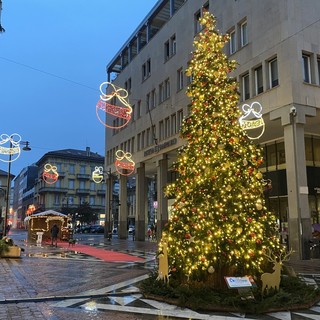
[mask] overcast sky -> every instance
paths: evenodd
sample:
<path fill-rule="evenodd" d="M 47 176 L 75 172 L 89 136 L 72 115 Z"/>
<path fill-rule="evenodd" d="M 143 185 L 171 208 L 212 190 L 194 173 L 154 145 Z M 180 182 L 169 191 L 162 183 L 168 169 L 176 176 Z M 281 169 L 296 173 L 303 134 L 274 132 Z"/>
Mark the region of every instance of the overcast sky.
<path fill-rule="evenodd" d="M 20 158 L 11 163 L 11 173 L 16 175 L 25 167 L 39 160 L 46 152 L 70 148 L 84 150 L 88 147 L 94 152 L 104 155 L 104 127 L 98 120 L 95 113 L 95 106 L 99 98 L 99 85 L 106 80 L 106 66 L 157 2 L 157 0 L 11 0 L 2 0 L 1 24 L 6 32 L 0 34 L 0 134 L 20 134 L 23 141 L 30 141 L 31 152 L 22 152 Z M 0 160 L 0 169 L 8 172 L 8 164 Z M 1 159 L 9 158 L 0 154 Z"/>

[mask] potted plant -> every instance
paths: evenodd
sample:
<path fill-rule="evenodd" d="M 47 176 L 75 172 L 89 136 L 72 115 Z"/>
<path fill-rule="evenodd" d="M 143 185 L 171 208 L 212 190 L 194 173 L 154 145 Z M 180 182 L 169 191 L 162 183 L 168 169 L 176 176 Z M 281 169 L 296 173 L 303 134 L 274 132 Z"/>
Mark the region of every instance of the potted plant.
<path fill-rule="evenodd" d="M 1 239 L 0 240 L 0 257 L 9 258 L 13 258 L 20 257 L 21 252 L 21 248 L 18 246 L 16 246 L 11 238 L 5 236 Z"/>

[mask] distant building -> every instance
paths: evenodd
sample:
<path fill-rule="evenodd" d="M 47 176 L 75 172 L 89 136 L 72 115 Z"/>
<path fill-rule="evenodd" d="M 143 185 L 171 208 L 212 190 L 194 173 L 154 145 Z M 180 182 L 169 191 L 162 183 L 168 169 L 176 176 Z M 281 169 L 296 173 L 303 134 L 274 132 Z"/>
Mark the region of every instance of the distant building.
<path fill-rule="evenodd" d="M 8 180 L 8 172 L 6 172 L 0 169 L 0 233 L 2 233 L 3 229 L 3 225 L 5 214 L 7 203 L 6 198 L 7 200 L 7 196 L 8 182 L 9 182 L 9 190 L 10 189 L 9 193 L 8 206 L 7 218 L 7 222 L 6 224 L 10 223 L 11 224 L 12 223 L 12 219 L 11 215 L 12 211 L 12 205 L 13 195 L 11 187 L 11 183 L 15 176 L 12 174 L 10 174 L 10 181 L 9 181 Z"/>
<path fill-rule="evenodd" d="M 32 210 L 34 203 L 34 190 L 35 182 L 38 176 L 38 168 L 34 163 L 34 165 L 26 167 L 16 176 L 14 180 L 13 195 L 13 211 L 12 224 L 13 228 L 19 228 L 23 227 L 25 218 L 29 210 L 33 211 Z"/>
<path fill-rule="evenodd" d="M 272 183 L 266 193 L 268 207 L 277 215 L 284 243 L 295 250 L 297 256 L 307 258 L 312 223 L 320 223 L 320 53 L 319 20 L 320 0 L 270 0 L 266 1 L 246 0 L 159 0 L 106 67 L 108 79 L 116 86 L 126 89 L 129 94 L 128 98 L 133 110 L 131 121 L 120 130 L 106 129 L 107 148 L 106 153 L 106 169 L 115 172 L 116 151 L 120 149 L 131 153 L 136 166 L 136 190 L 132 215 L 135 219 L 137 240 L 144 240 L 149 213 L 146 204 L 150 199 L 147 181 L 153 181 L 156 186 L 153 199 L 156 204 L 156 220 L 159 232 L 168 219 L 171 200 L 164 197 L 163 188 L 176 177 L 171 164 L 176 160 L 177 150 L 185 143 L 178 134 L 183 119 L 188 116 L 190 100 L 185 93 L 192 78 L 186 76 L 185 71 L 192 56 L 193 42 L 201 27 L 198 20 L 206 9 L 216 16 L 218 32 L 230 34 L 230 40 L 224 49 L 227 56 L 240 64 L 232 75 L 238 80 L 240 93 L 239 106 L 256 102 L 261 104 L 265 130 L 264 134 L 256 140 L 264 149 L 265 160 L 262 170 L 266 179 L 271 179 Z M 126 227 L 128 216 L 127 206 L 120 205 L 120 237 L 127 237 Z M 127 203 L 127 178 L 122 176 L 120 180 L 120 204 Z M 115 124 L 121 124 L 121 119 L 113 118 Z"/>
<path fill-rule="evenodd" d="M 77 208 L 81 204 L 88 202 L 91 208 L 96 209 L 99 213 L 101 221 L 104 221 L 105 209 L 105 183 L 96 183 L 92 178 L 92 172 L 98 167 L 104 167 L 104 157 L 96 153 L 91 152 L 88 146 L 85 151 L 72 149 L 67 149 L 49 152 L 45 154 L 37 161 L 38 171 L 38 175 L 35 187 L 34 203 L 36 212 L 48 210 L 53 210 L 57 211 L 62 210 L 67 214 L 69 209 Z M 58 177 L 56 181 L 56 172 Z"/>

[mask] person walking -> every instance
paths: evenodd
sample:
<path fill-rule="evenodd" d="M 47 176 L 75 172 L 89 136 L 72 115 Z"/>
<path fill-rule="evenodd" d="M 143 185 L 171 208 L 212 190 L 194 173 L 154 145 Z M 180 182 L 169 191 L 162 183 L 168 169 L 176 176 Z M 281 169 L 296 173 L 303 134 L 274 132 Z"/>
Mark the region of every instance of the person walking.
<path fill-rule="evenodd" d="M 57 241 L 59 230 L 58 226 L 56 225 L 58 224 L 54 224 L 52 228 L 51 229 L 51 237 L 52 247 L 54 244 L 55 241 L 55 245 L 57 248 Z"/>

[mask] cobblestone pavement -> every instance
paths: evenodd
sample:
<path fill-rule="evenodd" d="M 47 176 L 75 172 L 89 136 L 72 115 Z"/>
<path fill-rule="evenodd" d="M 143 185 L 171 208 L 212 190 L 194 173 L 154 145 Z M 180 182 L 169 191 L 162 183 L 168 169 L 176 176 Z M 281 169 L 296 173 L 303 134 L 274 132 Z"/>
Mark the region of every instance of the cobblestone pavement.
<path fill-rule="evenodd" d="M 136 285 L 156 267 L 155 253 L 156 249 L 156 242 L 141 242 L 114 238 L 111 242 L 104 239 L 102 235 L 76 235 L 79 243 L 92 245 L 98 248 L 117 251 L 142 257 L 144 262 L 111 263 L 64 248 L 57 248 L 47 245 L 39 247 L 34 244 L 26 242 L 26 231 L 13 231 L 11 235 L 15 242 L 25 250 L 20 259 L 0 259 L 0 319 L 20 320 L 31 319 L 48 319 L 52 320 L 63 319 L 73 319 L 148 320 L 198 319 L 202 320 L 211 319 L 223 320 L 246 319 L 258 319 L 269 320 L 273 319 L 294 320 L 302 320 L 307 319 L 320 320 L 320 304 L 316 305 L 308 310 L 301 310 L 293 312 L 280 312 L 252 318 L 242 314 L 214 313 L 199 313 L 143 298 Z M 298 273 L 303 275 L 308 283 L 320 286 L 320 259 L 292 264 L 293 269 Z"/>

